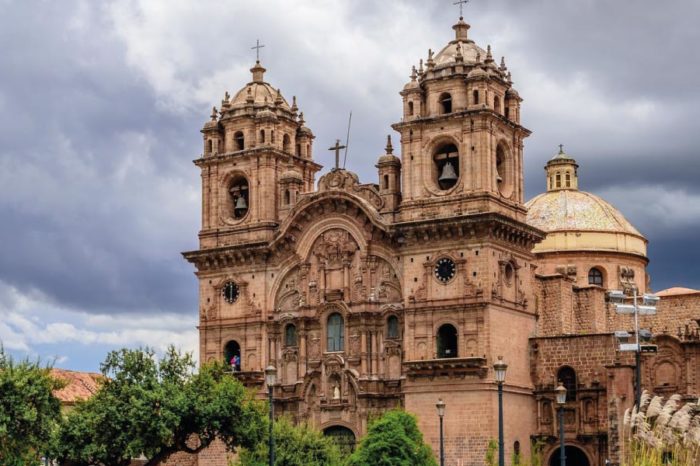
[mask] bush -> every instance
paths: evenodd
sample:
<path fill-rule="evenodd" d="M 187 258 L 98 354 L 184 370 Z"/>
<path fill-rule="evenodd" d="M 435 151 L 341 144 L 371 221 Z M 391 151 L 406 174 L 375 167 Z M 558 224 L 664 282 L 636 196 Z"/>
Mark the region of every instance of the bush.
<path fill-rule="evenodd" d="M 295 426 L 288 418 L 280 418 L 274 423 L 275 453 L 275 466 L 341 466 L 340 451 L 331 438 L 326 437 L 320 432 L 305 424 Z M 242 466 L 268 466 L 268 436 L 265 440 L 257 445 L 253 450 L 242 450 L 237 465 Z"/>
<path fill-rule="evenodd" d="M 438 466 L 433 454 L 429 446 L 424 443 L 422 435 L 417 426 L 416 417 L 403 411 L 395 410 L 386 413 L 371 425 L 367 434 L 362 440 L 358 448 L 351 456 L 348 461 L 348 466 Z"/>

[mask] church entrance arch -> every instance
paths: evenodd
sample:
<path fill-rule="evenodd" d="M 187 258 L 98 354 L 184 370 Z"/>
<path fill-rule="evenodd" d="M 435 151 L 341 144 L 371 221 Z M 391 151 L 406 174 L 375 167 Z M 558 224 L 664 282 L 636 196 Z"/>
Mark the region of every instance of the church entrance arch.
<path fill-rule="evenodd" d="M 590 466 L 590 461 L 584 451 L 577 447 L 569 445 L 565 445 L 566 466 Z M 556 448 L 552 453 L 549 460 L 549 466 L 560 466 L 560 448 Z"/>
<path fill-rule="evenodd" d="M 324 435 L 330 437 L 339 447 L 343 455 L 350 455 L 354 450 L 356 443 L 355 435 L 352 430 L 346 427 L 338 425 L 334 425 L 323 430 Z"/>
<path fill-rule="evenodd" d="M 236 371 L 241 371 L 241 356 L 240 345 L 234 340 L 230 340 L 232 341 L 227 342 L 224 348 L 224 358 L 226 363 L 229 364 L 232 369 Z"/>

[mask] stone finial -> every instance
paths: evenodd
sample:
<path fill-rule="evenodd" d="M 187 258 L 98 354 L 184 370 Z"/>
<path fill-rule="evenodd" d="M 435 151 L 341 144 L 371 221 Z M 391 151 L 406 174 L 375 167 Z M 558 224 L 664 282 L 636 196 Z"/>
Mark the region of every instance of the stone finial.
<path fill-rule="evenodd" d="M 426 62 L 426 66 L 430 69 L 435 65 L 433 58 L 434 53 L 431 48 L 428 51 L 428 58 Z"/>
<path fill-rule="evenodd" d="M 412 72 L 410 76 L 411 80 L 412 81 L 416 81 L 417 77 L 417 71 L 415 66 L 416 65 L 412 66 Z"/>
<path fill-rule="evenodd" d="M 506 57 L 502 56 L 500 66 L 500 70 L 502 71 L 506 71 L 507 69 L 507 67 L 505 62 L 505 58 Z"/>
<path fill-rule="evenodd" d="M 302 111 L 299 115 L 299 122 L 302 127 L 305 124 L 304 115 Z"/>
<path fill-rule="evenodd" d="M 481 63 L 481 54 L 478 50 L 477 52 L 476 57 L 476 64 Z"/>
<path fill-rule="evenodd" d="M 423 64 L 423 59 L 420 59 L 419 62 L 419 66 L 418 71 L 419 75 L 422 75 L 424 73 Z"/>
<path fill-rule="evenodd" d="M 487 47 L 487 54 L 486 58 L 485 63 L 492 63 L 494 62 L 492 52 L 491 47 L 489 44 Z"/>
<path fill-rule="evenodd" d="M 292 112 L 297 112 L 298 110 L 297 102 L 296 100 L 296 96 L 293 96 L 293 101 L 291 109 Z"/>
<path fill-rule="evenodd" d="M 393 152 L 393 148 L 391 139 L 391 135 L 387 135 L 387 144 L 385 150 L 387 155 L 388 154 L 392 154 Z"/>
<path fill-rule="evenodd" d="M 224 101 L 226 101 L 228 103 L 230 100 L 230 95 L 228 91 L 225 92 Z"/>
<path fill-rule="evenodd" d="M 281 90 L 278 88 L 276 92 L 277 92 L 275 100 L 275 105 L 279 106 L 280 105 L 283 103 L 283 99 L 281 94 Z"/>
<path fill-rule="evenodd" d="M 216 106 L 212 107 L 212 112 L 210 116 L 212 121 L 217 121 L 218 113 L 218 111 L 216 107 L 214 107 Z"/>
<path fill-rule="evenodd" d="M 512 75 L 510 71 L 507 74 L 507 79 L 510 84 L 514 83 L 513 82 L 512 79 Z"/>

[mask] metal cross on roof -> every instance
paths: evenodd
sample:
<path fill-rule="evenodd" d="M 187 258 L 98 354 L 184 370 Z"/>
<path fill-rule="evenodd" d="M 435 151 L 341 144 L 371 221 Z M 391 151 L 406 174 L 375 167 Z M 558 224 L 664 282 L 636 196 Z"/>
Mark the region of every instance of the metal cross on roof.
<path fill-rule="evenodd" d="M 259 61 L 259 54 L 260 48 L 266 47 L 264 46 L 266 45 L 261 45 L 259 39 L 256 39 L 256 46 L 251 47 L 251 49 L 255 49 L 256 51 L 256 61 Z"/>
<path fill-rule="evenodd" d="M 460 18 L 464 17 L 463 16 L 463 5 L 467 4 L 470 0 L 459 0 L 455 2 L 454 1 L 453 5 L 459 5 L 460 11 Z"/>
<path fill-rule="evenodd" d="M 339 168 L 339 155 L 340 149 L 343 149 L 347 146 L 343 145 L 340 145 L 340 141 L 341 140 L 337 139 L 335 144 L 336 145 L 331 147 L 327 150 L 334 150 L 335 152 L 335 166 L 334 170 L 338 170 Z"/>

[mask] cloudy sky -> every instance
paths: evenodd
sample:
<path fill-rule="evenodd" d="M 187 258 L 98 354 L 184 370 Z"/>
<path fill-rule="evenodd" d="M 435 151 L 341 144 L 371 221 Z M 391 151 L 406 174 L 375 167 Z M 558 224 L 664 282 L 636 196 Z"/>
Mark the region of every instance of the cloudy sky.
<path fill-rule="evenodd" d="M 197 295 L 193 270 L 178 253 L 196 248 L 200 200 L 198 170 L 190 163 L 201 151 L 200 127 L 227 90 L 232 94 L 249 81 L 256 38 L 262 40 L 261 60 L 268 70 L 266 79 L 289 99 L 295 94 L 321 149 L 344 137 L 349 111 L 354 115 L 348 166 L 366 181 L 375 181 L 374 162 L 401 111 L 399 92 L 417 61 L 450 41 L 458 12 L 450 0 L 325 1 L 321 0 L 133 0 L 111 1 L 0 0 L 0 341 L 14 354 L 53 360 L 58 367 L 96 371 L 109 348 L 148 345 L 161 349 L 171 342 L 187 350 L 196 350 Z M 544 189 L 543 165 L 561 142 L 580 163 L 581 188 L 599 194 L 616 205 L 648 238 L 653 289 L 678 285 L 700 288 L 700 195 L 699 126 L 700 116 L 699 3 L 695 0 L 475 0 L 464 9 L 472 38 L 505 57 L 523 102 L 523 123 L 534 132 L 526 143 L 526 182 L 528 199 Z M 316 160 L 328 166 L 333 154 L 317 149 Z"/>

